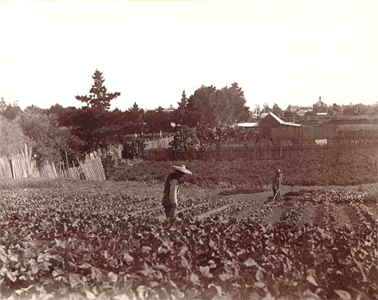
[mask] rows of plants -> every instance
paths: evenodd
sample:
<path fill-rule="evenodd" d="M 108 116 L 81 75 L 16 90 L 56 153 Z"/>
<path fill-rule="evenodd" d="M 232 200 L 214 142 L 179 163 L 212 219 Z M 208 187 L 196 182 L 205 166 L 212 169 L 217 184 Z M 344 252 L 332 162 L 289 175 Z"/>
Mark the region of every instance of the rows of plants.
<path fill-rule="evenodd" d="M 283 214 L 280 221 L 284 224 L 288 225 L 289 226 L 294 226 L 298 224 L 302 216 L 305 205 L 309 202 L 305 202 L 300 200 L 298 201 L 296 201 L 289 211 L 285 214 Z"/>
<path fill-rule="evenodd" d="M 336 225 L 322 227 L 314 225 L 296 226 L 295 221 L 303 208 L 303 204 L 294 205 L 285 219 L 276 224 L 267 226 L 261 223 L 261 218 L 256 215 L 240 221 L 223 217 L 211 216 L 202 220 L 185 217 L 175 222 L 163 221 L 157 218 L 125 214 L 123 206 L 118 209 L 99 210 L 107 206 L 99 206 L 96 198 L 76 197 L 49 197 L 48 192 L 39 196 L 13 192 L 3 199 L 0 214 L 0 295 L 2 299 L 29 299 L 35 296 L 41 299 L 136 299 L 367 299 L 378 298 L 378 229 L 375 219 L 370 218 L 359 204 L 361 222 L 356 230 Z M 259 212 L 268 212 L 282 202 L 267 202 Z M 325 201 L 328 216 L 333 214 L 332 208 L 337 202 L 330 198 Z"/>

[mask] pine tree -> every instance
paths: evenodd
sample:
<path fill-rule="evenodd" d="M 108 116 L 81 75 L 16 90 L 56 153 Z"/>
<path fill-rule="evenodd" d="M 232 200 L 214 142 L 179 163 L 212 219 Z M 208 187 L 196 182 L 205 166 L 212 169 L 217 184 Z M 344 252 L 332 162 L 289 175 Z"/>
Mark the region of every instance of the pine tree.
<path fill-rule="evenodd" d="M 93 76 L 94 83 L 90 90 L 90 95 L 80 96 L 75 96 L 76 99 L 83 102 L 87 104 L 87 106 L 93 108 L 97 108 L 101 110 L 110 110 L 110 101 L 120 96 L 120 92 L 111 93 L 107 93 L 107 89 L 103 84 L 105 80 L 104 79 L 102 74 L 103 73 L 96 69 Z"/>

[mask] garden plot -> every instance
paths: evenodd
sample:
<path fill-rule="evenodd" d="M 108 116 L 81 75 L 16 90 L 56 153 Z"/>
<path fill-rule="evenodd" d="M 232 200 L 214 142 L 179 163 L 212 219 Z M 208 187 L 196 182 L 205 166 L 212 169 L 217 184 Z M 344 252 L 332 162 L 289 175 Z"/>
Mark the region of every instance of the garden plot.
<path fill-rule="evenodd" d="M 267 201 L 272 192 L 220 195 L 218 191 L 184 189 L 181 205 L 183 216 L 174 223 L 161 218 L 161 186 L 148 187 L 149 195 L 139 186 L 128 194 L 126 189 L 115 193 L 87 193 L 50 190 L 17 190 L 1 191 L 0 232 L 0 299 L 7 299 L 169 299 L 348 299 L 374 299 L 378 297 L 378 232 L 377 215 L 363 192 L 313 189 L 294 197 L 275 202 Z"/>

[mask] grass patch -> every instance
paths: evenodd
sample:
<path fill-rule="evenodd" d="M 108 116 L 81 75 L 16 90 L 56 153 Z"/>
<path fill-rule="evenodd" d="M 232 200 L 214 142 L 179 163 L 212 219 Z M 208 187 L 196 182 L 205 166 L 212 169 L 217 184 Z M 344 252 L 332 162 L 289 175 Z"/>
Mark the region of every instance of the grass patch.
<path fill-rule="evenodd" d="M 110 176 L 110 180 L 121 181 L 129 181 L 163 182 L 170 171 L 170 167 L 174 164 L 184 164 L 193 172 L 194 176 L 187 179 L 190 183 L 202 187 L 244 188 L 259 187 L 270 184 L 277 168 L 280 168 L 283 172 L 284 185 L 292 186 L 296 185 L 305 186 L 321 186 L 334 185 L 343 186 L 377 182 L 378 158 L 374 153 L 368 155 L 364 154 L 306 157 L 281 160 L 255 160 L 245 161 L 241 160 L 227 161 L 209 161 L 147 162 L 142 162 L 131 165 L 119 165 Z"/>

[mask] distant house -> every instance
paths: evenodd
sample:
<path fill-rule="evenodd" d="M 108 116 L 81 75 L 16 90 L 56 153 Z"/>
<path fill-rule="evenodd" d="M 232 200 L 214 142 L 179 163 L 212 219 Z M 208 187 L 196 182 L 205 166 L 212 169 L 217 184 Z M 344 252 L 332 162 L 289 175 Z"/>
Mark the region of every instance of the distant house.
<path fill-rule="evenodd" d="M 312 111 L 312 107 L 306 107 L 291 105 L 289 105 L 286 110 L 286 112 L 296 113 L 295 114 L 295 115 L 300 116 L 304 116 L 307 112 L 311 112 Z"/>
<path fill-rule="evenodd" d="M 259 127 L 263 129 L 277 128 L 280 127 L 303 127 L 303 125 L 289 122 L 286 122 L 282 120 L 274 114 L 275 113 L 269 112 L 259 123 Z"/>
<path fill-rule="evenodd" d="M 294 112 L 292 113 L 296 112 L 302 108 L 299 106 L 289 105 L 286 110 L 287 111 Z"/>
<path fill-rule="evenodd" d="M 170 106 L 170 107 L 163 110 L 166 112 L 171 112 L 175 111 L 175 109 L 172 105 L 171 103 Z"/>
<path fill-rule="evenodd" d="M 301 108 L 300 110 L 296 111 L 296 115 L 297 115 L 301 117 L 305 115 L 306 113 L 311 112 L 312 112 L 312 108 L 306 107 Z"/>
<path fill-rule="evenodd" d="M 319 116 L 326 116 L 328 113 L 328 107 L 325 103 L 321 101 L 321 96 L 319 96 L 319 101 L 314 104 L 313 107 L 314 115 Z"/>
<path fill-rule="evenodd" d="M 263 118 L 257 123 L 240 123 L 236 126 L 247 128 L 255 129 L 259 131 L 264 134 L 269 134 L 271 137 L 271 141 L 274 145 L 283 147 L 292 146 L 293 144 L 293 139 L 299 138 L 303 129 L 303 125 L 284 121 L 277 117 L 274 113 L 270 112 Z"/>
<path fill-rule="evenodd" d="M 281 127 L 303 127 L 303 125 L 289 122 L 286 122 L 282 120 L 273 113 L 271 111 L 270 113 L 262 114 L 261 117 L 260 122 L 246 123 L 241 123 L 237 124 L 238 127 L 253 128 L 258 128 L 262 130 Z"/>

